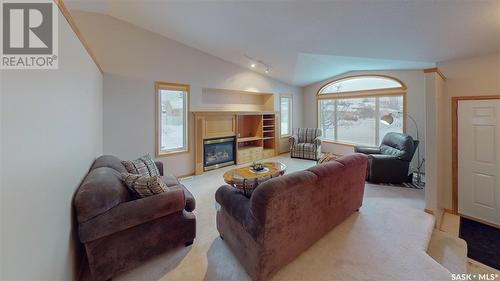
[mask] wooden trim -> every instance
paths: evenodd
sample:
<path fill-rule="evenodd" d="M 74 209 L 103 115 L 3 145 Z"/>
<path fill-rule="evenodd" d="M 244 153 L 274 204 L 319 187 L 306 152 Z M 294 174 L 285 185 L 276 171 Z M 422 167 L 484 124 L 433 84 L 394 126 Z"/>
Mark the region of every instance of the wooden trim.
<path fill-rule="evenodd" d="M 490 226 L 495 228 L 500 229 L 500 225 L 492 224 L 494 223 L 487 222 L 483 220 L 472 217 L 458 213 L 459 216 L 476 222 Z"/>
<path fill-rule="evenodd" d="M 289 94 L 280 94 L 279 97 L 279 113 L 280 121 L 279 125 L 280 133 L 279 131 L 280 138 L 287 138 L 292 136 L 293 132 L 292 133 L 293 127 L 293 95 Z M 289 98 L 290 102 L 289 107 L 289 134 L 283 135 L 281 133 L 282 129 L 281 128 L 281 119 L 282 114 L 281 109 L 281 99 L 284 98 Z"/>
<path fill-rule="evenodd" d="M 429 214 L 434 215 L 434 214 L 433 210 L 426 208 L 425 207 L 424 212 L 425 212 Z"/>
<path fill-rule="evenodd" d="M 446 213 L 455 214 L 453 210 L 447 208 L 443 208 L 443 213 Z"/>
<path fill-rule="evenodd" d="M 192 111 L 192 112 L 195 116 L 199 116 L 222 115 L 224 114 L 229 115 L 248 115 L 263 114 L 261 115 L 270 114 L 275 114 L 278 112 L 268 111 L 228 111 L 221 110 L 217 111 Z"/>
<path fill-rule="evenodd" d="M 359 74 L 355 75 L 352 75 L 346 76 L 339 78 L 337 78 L 322 85 L 320 88 L 317 92 L 316 96 L 329 95 L 334 94 L 336 95 L 348 93 L 366 92 L 375 91 L 379 91 L 400 90 L 404 90 L 404 92 L 407 88 L 405 84 L 399 79 L 392 76 L 381 74 Z M 321 90 L 331 84 L 339 81 L 346 80 L 351 78 L 355 78 L 357 77 L 376 77 L 387 78 L 395 81 L 402 85 L 402 87 L 394 88 L 386 88 L 370 90 L 356 91 L 345 92 L 337 93 L 332 93 L 320 94 Z"/>
<path fill-rule="evenodd" d="M 445 213 L 446 213 L 444 209 L 443 208 L 443 212 L 441 214 L 441 220 L 438 228 L 441 232 L 442 230 L 443 232 L 442 227 L 444 221 Z"/>
<path fill-rule="evenodd" d="M 322 142 L 327 143 L 339 145 L 351 147 L 355 147 L 357 145 L 353 144 L 340 142 L 327 139 L 322 139 Z"/>
<path fill-rule="evenodd" d="M 451 106 L 451 111 L 452 131 L 451 135 L 452 165 L 452 210 L 449 210 L 454 214 L 458 214 L 458 102 L 466 100 L 479 100 L 500 99 L 500 95 L 486 95 L 484 96 L 462 96 L 452 97 Z"/>
<path fill-rule="evenodd" d="M 196 173 L 193 172 L 183 175 L 177 177 L 178 180 L 182 180 L 187 178 L 195 176 L 195 174 Z"/>
<path fill-rule="evenodd" d="M 155 81 L 155 154 L 156 158 L 158 158 L 180 154 L 189 153 L 190 149 L 190 144 L 189 131 L 191 127 L 189 110 L 190 106 L 190 85 L 186 84 L 172 83 L 169 82 Z M 186 91 L 186 96 L 187 100 L 186 102 L 187 106 L 184 118 L 185 118 L 185 125 L 184 132 L 186 140 L 186 147 L 180 149 L 167 152 L 160 152 L 160 115 L 159 108 L 160 104 L 159 95 L 159 89 L 164 89 L 179 90 Z"/>
<path fill-rule="evenodd" d="M 446 78 L 442 72 L 436 67 L 432 68 L 428 68 L 423 70 L 425 74 L 426 73 L 436 73 L 444 80 L 446 80 Z"/>
<path fill-rule="evenodd" d="M 67 9 L 63 1 L 64 0 L 53 0 L 54 2 L 58 7 L 60 11 L 63 15 L 72 29 L 73 31 L 79 39 L 81 43 L 84 47 L 89 55 L 90 56 L 101 73 L 101 74 L 104 73 L 102 69 L 95 56 L 91 50 L 89 45 L 78 28 L 75 22 L 70 13 Z"/>
<path fill-rule="evenodd" d="M 406 94 L 406 91 L 400 89 L 397 89 L 393 90 L 370 90 L 354 92 L 350 92 L 335 94 L 336 93 L 330 94 L 322 94 L 318 96 L 317 95 L 317 100 L 328 99 L 339 99 L 356 98 L 373 97 L 396 96 L 402 95 Z"/>

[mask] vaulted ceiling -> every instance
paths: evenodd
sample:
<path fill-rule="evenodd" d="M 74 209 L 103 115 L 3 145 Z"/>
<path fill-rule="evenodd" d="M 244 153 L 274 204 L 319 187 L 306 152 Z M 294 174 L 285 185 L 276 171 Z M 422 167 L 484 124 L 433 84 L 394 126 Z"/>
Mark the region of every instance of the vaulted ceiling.
<path fill-rule="evenodd" d="M 416 69 L 434 66 L 436 62 L 500 51 L 500 0 L 444 0 L 310 1 L 185 1 L 91 0 L 65 0 L 70 9 L 92 11 L 110 15 L 236 64 L 250 68 L 251 61 L 244 55 L 254 57 L 272 65 L 269 76 L 293 85 L 302 86 L 353 70 Z M 264 73 L 264 67 L 258 66 L 253 70 Z"/>

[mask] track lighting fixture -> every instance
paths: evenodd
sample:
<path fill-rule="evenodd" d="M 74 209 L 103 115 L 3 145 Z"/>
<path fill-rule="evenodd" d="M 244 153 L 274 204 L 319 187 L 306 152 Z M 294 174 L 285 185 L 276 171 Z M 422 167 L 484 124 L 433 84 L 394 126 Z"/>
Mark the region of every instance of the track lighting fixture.
<path fill-rule="evenodd" d="M 250 56 L 245 54 L 245 57 L 249 59 L 250 61 L 250 67 L 252 68 L 256 68 L 258 64 L 259 65 L 263 66 L 265 73 L 269 73 L 270 72 L 272 67 L 271 65 L 266 63 L 263 61 Z"/>

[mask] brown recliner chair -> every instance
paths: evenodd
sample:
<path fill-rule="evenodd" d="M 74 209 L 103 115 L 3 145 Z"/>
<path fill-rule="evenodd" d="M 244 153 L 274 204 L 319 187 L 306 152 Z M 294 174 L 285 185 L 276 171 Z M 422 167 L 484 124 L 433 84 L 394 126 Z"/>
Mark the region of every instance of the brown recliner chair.
<path fill-rule="evenodd" d="M 368 156 L 368 181 L 376 183 L 399 183 L 408 182 L 412 179 L 409 176 L 409 167 L 412 159 L 419 144 L 419 140 L 415 140 L 410 136 L 402 133 L 390 132 L 385 135 L 380 146 L 381 147 L 373 147 L 355 146 L 355 152 L 369 155 Z"/>
<path fill-rule="evenodd" d="M 178 246 L 192 244 L 196 234 L 196 223 L 194 214 L 195 202 L 191 194 L 175 177 L 168 175 L 163 176 L 163 166 L 161 162 L 156 162 L 162 176 L 170 191 L 140 199 L 134 199 L 128 189 L 121 180 L 120 173 L 126 171 L 120 160 L 113 156 L 101 156 L 95 161 L 86 177 L 76 193 L 74 201 L 78 224 L 78 231 L 80 240 L 85 246 L 91 274 L 93 280 L 106 280 L 121 272 L 128 270 L 139 265 L 146 260 Z"/>

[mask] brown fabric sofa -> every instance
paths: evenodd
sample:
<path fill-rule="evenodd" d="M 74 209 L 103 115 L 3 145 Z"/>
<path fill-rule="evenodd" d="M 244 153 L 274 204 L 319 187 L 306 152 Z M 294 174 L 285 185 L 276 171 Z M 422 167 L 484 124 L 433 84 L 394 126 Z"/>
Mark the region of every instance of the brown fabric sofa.
<path fill-rule="evenodd" d="M 367 167 L 367 155 L 353 154 L 301 171 L 268 180 L 255 189 L 250 199 L 246 197 L 232 187 L 226 185 L 219 188 L 216 193 L 216 200 L 221 206 L 217 214 L 217 227 L 221 236 L 253 280 L 265 280 L 291 261 L 336 226 L 361 207 L 362 203 Z"/>
<path fill-rule="evenodd" d="M 196 223 L 193 211 L 195 207 L 195 200 L 191 193 L 174 177 L 170 175 L 163 175 L 163 166 L 161 162 L 156 162 L 164 181 L 170 190 L 160 194 L 140 199 L 134 199 L 129 191 L 120 179 L 120 173 L 127 171 L 117 157 L 107 155 L 97 158 L 89 172 L 76 193 L 74 201 L 78 224 L 78 231 L 80 240 L 85 246 L 91 274 L 93 280 L 106 280 L 114 276 L 118 273 L 132 268 L 151 258 L 177 246 L 192 244 L 196 231 Z"/>

